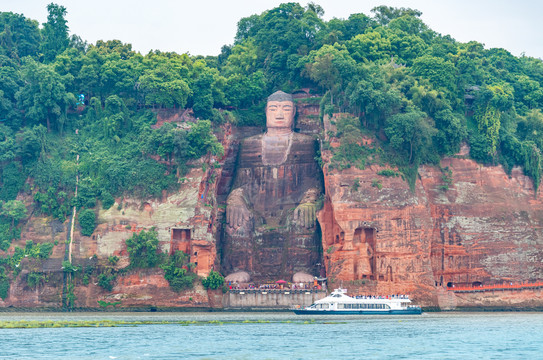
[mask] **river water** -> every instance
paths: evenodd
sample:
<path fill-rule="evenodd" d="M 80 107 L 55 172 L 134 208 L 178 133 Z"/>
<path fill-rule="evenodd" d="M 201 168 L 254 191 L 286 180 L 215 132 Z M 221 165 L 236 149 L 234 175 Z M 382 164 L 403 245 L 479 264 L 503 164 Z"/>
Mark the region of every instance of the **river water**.
<path fill-rule="evenodd" d="M 0 313 L 0 321 L 13 320 L 108 320 L 199 321 L 190 325 L 170 324 L 88 328 L 58 328 L 0 329 L 0 359 L 292 359 L 543 359 L 543 313 L 454 313 L 424 313 L 418 316 L 299 316 L 288 313 L 105 313 Z M 246 319 L 260 323 L 242 323 Z M 220 321 L 213 324 L 208 321 Z"/>

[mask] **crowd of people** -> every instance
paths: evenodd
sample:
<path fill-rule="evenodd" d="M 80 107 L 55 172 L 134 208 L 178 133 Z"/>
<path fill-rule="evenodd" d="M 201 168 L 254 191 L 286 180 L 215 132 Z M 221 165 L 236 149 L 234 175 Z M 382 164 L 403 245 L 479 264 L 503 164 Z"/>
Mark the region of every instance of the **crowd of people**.
<path fill-rule="evenodd" d="M 320 284 L 314 282 L 298 283 L 262 283 L 264 284 L 247 283 L 229 282 L 227 287 L 231 290 L 319 290 L 323 289 L 326 290 L 325 284 L 320 285 Z"/>
<path fill-rule="evenodd" d="M 387 296 L 380 295 L 376 296 L 372 295 L 361 295 L 353 296 L 357 299 L 408 299 L 409 297 L 408 295 L 398 294 L 394 295 L 385 295 Z"/>

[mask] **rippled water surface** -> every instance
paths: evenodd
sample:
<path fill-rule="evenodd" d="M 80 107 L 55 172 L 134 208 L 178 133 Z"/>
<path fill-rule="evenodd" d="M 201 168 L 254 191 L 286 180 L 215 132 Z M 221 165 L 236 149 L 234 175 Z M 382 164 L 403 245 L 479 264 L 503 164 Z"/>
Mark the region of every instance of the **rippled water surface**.
<path fill-rule="evenodd" d="M 105 328 L 70 328 L 0 329 L 0 359 L 543 359 L 543 313 L 425 313 L 419 316 L 340 316 L 332 317 L 298 316 L 288 313 L 170 313 L 136 314 L 124 313 L 16 314 L 0 313 L 0 320 L 126 320 L 185 321 L 190 320 L 207 322 L 217 320 L 218 324 L 201 323 L 186 325 L 175 324 L 130 326 Z M 243 323 L 244 320 L 263 321 L 262 323 Z M 225 321 L 235 321 L 235 323 L 219 323 Z"/>

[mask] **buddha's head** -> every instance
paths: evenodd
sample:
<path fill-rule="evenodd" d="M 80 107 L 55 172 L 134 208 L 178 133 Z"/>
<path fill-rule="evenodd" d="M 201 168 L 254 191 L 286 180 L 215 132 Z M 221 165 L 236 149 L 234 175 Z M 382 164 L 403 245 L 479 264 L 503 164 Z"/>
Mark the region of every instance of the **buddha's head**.
<path fill-rule="evenodd" d="M 296 111 L 293 100 L 292 95 L 286 93 L 281 91 L 277 91 L 268 97 L 266 109 L 266 124 L 268 129 L 272 128 L 281 129 L 292 129 L 295 113 Z"/>

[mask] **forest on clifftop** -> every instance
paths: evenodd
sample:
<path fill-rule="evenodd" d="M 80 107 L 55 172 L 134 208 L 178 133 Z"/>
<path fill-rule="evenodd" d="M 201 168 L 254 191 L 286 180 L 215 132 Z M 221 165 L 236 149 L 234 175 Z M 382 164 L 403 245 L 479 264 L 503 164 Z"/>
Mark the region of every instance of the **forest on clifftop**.
<path fill-rule="evenodd" d="M 533 180 L 536 192 L 540 182 L 543 139 L 543 60 L 524 56 L 516 57 L 504 49 L 487 49 L 479 42 L 462 43 L 433 31 L 423 23 L 417 10 L 382 6 L 374 8 L 371 14 L 353 14 L 346 19 L 323 20 L 324 9 L 315 4 L 284 3 L 273 9 L 241 19 L 232 45 L 225 45 L 217 56 L 203 56 L 156 51 L 142 55 L 120 40 L 103 40 L 91 45 L 76 35 L 70 36 L 64 6 L 49 4 L 47 22 L 43 24 L 10 12 L 0 13 L 0 247 L 4 252 L 20 234 L 17 224 L 27 216 L 27 206 L 17 198 L 18 194 L 33 199 L 32 212 L 65 221 L 72 207 L 76 206 L 83 229 L 92 233 L 95 219 L 88 210 L 112 207 L 115 198 L 126 196 L 144 198 L 159 197 L 163 191 L 175 191 L 190 162 L 209 153 L 220 154 L 223 150 L 212 131 L 227 121 L 236 126 L 264 126 L 263 112 L 266 96 L 277 89 L 289 92 L 308 87 L 320 102 L 321 115 L 342 112 L 352 114 L 337 123 L 340 146 L 334 150 L 335 165 L 339 170 L 351 166 L 363 167 L 376 159 L 397 168 L 414 184 L 419 164 L 439 164 L 440 157 L 457 154 L 462 143 L 470 144 L 470 157 L 484 164 L 502 164 L 507 172 L 519 165 Z M 156 128 L 156 111 L 161 109 L 192 109 L 194 120 L 189 127 L 178 127 L 168 123 Z M 361 136 L 374 137 L 376 146 L 371 149 L 361 144 Z M 78 193 L 75 197 L 76 173 L 80 179 Z"/>

